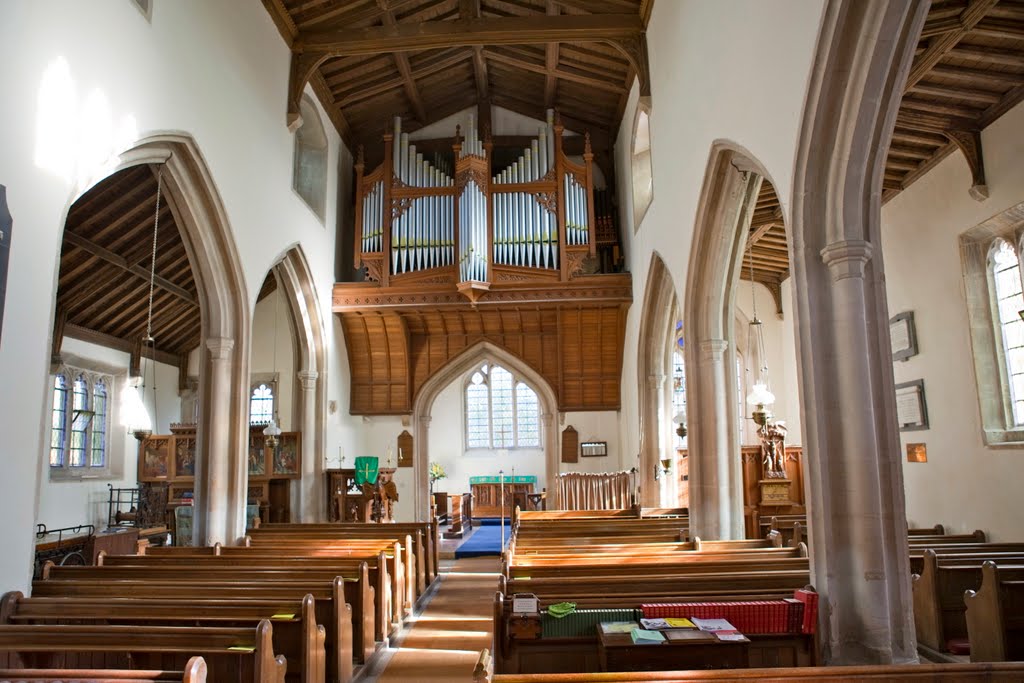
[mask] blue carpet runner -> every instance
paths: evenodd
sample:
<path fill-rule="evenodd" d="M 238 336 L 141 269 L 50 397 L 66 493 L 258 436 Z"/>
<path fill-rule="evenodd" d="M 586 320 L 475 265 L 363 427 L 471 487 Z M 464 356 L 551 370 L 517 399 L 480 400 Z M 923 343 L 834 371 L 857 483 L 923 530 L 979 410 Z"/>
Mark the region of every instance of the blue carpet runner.
<path fill-rule="evenodd" d="M 486 519 L 474 520 L 474 524 L 478 526 L 469 538 L 464 541 L 454 552 L 457 559 L 462 558 L 500 555 L 502 550 L 501 541 L 502 527 L 499 519 Z M 506 545 L 510 536 L 510 523 L 507 519 L 504 526 L 504 536 Z"/>

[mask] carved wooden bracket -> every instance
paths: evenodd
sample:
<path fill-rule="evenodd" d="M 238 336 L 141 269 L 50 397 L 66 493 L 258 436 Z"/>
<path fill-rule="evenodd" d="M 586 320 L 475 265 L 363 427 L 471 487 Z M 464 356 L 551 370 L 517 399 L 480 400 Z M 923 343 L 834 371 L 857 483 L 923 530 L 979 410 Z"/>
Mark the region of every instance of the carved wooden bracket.
<path fill-rule="evenodd" d="M 986 181 L 982 147 L 980 132 L 976 130 L 946 130 L 943 134 L 958 147 L 964 155 L 972 175 L 972 185 L 969 191 L 970 196 L 979 202 L 985 200 L 990 196 Z"/>
<path fill-rule="evenodd" d="M 645 32 L 629 37 L 619 38 L 607 41 L 613 46 L 619 50 L 628 60 L 636 73 L 639 83 L 639 93 L 641 97 L 647 97 L 651 95 L 651 88 L 647 44 Z"/>
<path fill-rule="evenodd" d="M 776 313 L 781 320 L 783 316 L 783 310 L 781 290 L 781 282 L 771 282 L 761 281 L 771 294 L 776 305 Z"/>
<path fill-rule="evenodd" d="M 289 131 L 293 132 L 302 125 L 302 119 L 300 111 L 300 104 L 305 87 L 312 77 L 315 71 L 330 55 L 325 51 L 293 53 L 291 59 L 289 79 L 286 123 Z"/>

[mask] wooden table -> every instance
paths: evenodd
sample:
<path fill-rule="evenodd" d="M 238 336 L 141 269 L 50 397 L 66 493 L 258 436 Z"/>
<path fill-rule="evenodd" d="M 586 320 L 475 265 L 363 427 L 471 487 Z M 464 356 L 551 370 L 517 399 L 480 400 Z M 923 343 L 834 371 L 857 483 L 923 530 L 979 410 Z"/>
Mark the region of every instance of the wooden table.
<path fill-rule="evenodd" d="M 721 641 L 712 633 L 691 629 L 674 629 L 662 632 L 667 640 L 659 644 L 634 644 L 629 633 L 604 633 L 597 625 L 600 671 L 646 671 L 700 669 L 749 668 L 749 640 L 737 641 Z"/>

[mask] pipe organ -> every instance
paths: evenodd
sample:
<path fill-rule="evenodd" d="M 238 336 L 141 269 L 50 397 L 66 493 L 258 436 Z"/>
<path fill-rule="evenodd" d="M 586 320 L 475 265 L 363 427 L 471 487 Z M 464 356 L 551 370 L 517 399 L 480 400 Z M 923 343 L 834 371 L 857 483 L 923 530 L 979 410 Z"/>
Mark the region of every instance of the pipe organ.
<path fill-rule="evenodd" d="M 451 154 L 424 155 L 401 129 L 401 120 L 396 116 L 392 131 L 384 136 L 384 162 L 367 174 L 361 151 L 356 166 L 355 267 L 366 267 L 368 276 L 384 286 L 425 281 L 451 281 L 473 301 L 489 288 L 491 282 L 530 279 L 569 280 L 582 266 L 584 259 L 596 253 L 592 158 L 588 136 L 581 165 L 562 153 L 563 128 L 550 110 L 546 122 L 513 162 L 505 168 L 495 168 L 492 142 L 482 139 L 471 115 L 464 137 L 457 126 Z"/>

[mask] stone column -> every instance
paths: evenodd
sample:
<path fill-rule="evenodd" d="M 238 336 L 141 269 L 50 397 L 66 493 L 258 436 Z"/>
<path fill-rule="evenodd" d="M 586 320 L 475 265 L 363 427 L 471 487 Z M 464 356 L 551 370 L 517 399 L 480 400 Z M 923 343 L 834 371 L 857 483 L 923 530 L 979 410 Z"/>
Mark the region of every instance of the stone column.
<path fill-rule="evenodd" d="M 745 536 L 742 512 L 742 489 L 740 456 L 736 429 L 735 410 L 731 405 L 735 384 L 734 369 L 730 372 L 726 357 L 729 341 L 722 339 L 709 339 L 698 342 L 697 378 L 703 386 L 701 395 L 714 398 L 714 405 L 697 407 L 691 414 L 697 419 L 689 435 L 690 534 L 705 539 L 741 539 Z"/>
<path fill-rule="evenodd" d="M 663 426 L 661 422 L 666 410 L 665 404 L 664 387 L 666 375 L 662 373 L 654 373 L 647 376 L 645 396 L 640 397 L 641 409 L 641 452 L 638 475 L 641 488 L 640 502 L 643 507 L 661 507 L 663 497 L 664 485 L 663 480 L 655 481 L 655 469 L 661 467 L 659 462 L 663 452 Z"/>
<path fill-rule="evenodd" d="M 801 330 L 800 338 L 831 340 L 831 348 L 818 348 L 815 353 L 827 380 L 818 383 L 821 395 L 810 397 L 816 411 L 819 452 L 808 458 L 805 476 L 812 519 L 810 525 L 814 585 L 821 594 L 825 652 L 831 664 L 907 661 L 914 658 L 905 511 L 900 453 L 896 430 L 890 353 L 880 342 L 888 339 L 882 268 L 871 243 L 857 239 L 838 239 L 821 250 L 821 257 L 828 270 L 826 290 L 814 293 L 820 304 L 828 302 L 827 334 L 817 337 Z"/>
<path fill-rule="evenodd" d="M 542 411 L 540 417 L 540 427 L 543 438 L 546 468 L 547 488 L 550 495 L 550 500 L 554 501 L 554 489 L 560 469 L 561 456 L 560 447 L 560 434 L 555 425 L 555 414 L 549 410 L 543 409 L 546 402 L 542 402 Z"/>
<path fill-rule="evenodd" d="M 419 415 L 414 426 L 414 494 L 415 520 L 421 522 L 428 520 L 432 501 L 429 474 L 430 457 L 429 450 L 429 426 L 432 419 L 430 415 Z"/>
<path fill-rule="evenodd" d="M 321 502 L 319 493 L 324 490 L 323 475 L 323 462 L 316 450 L 317 445 L 315 441 L 317 413 L 316 406 L 316 393 L 318 372 L 314 370 L 304 370 L 297 373 L 301 390 L 300 407 L 302 437 L 301 442 L 302 469 L 300 483 L 299 508 L 301 521 L 305 523 L 315 522 L 324 512 L 324 506 Z"/>
<path fill-rule="evenodd" d="M 217 542 L 233 544 L 237 541 L 229 527 L 235 515 L 230 514 L 232 505 L 245 506 L 245 485 L 242 486 L 242 500 L 232 500 L 233 489 L 230 446 L 232 427 L 231 405 L 233 401 L 232 370 L 232 352 L 235 340 L 227 338 L 211 338 L 206 340 L 208 359 L 207 387 L 203 393 L 206 400 L 199 426 L 201 458 L 197 462 L 196 520 L 194 520 L 194 545 L 211 545 Z"/>

